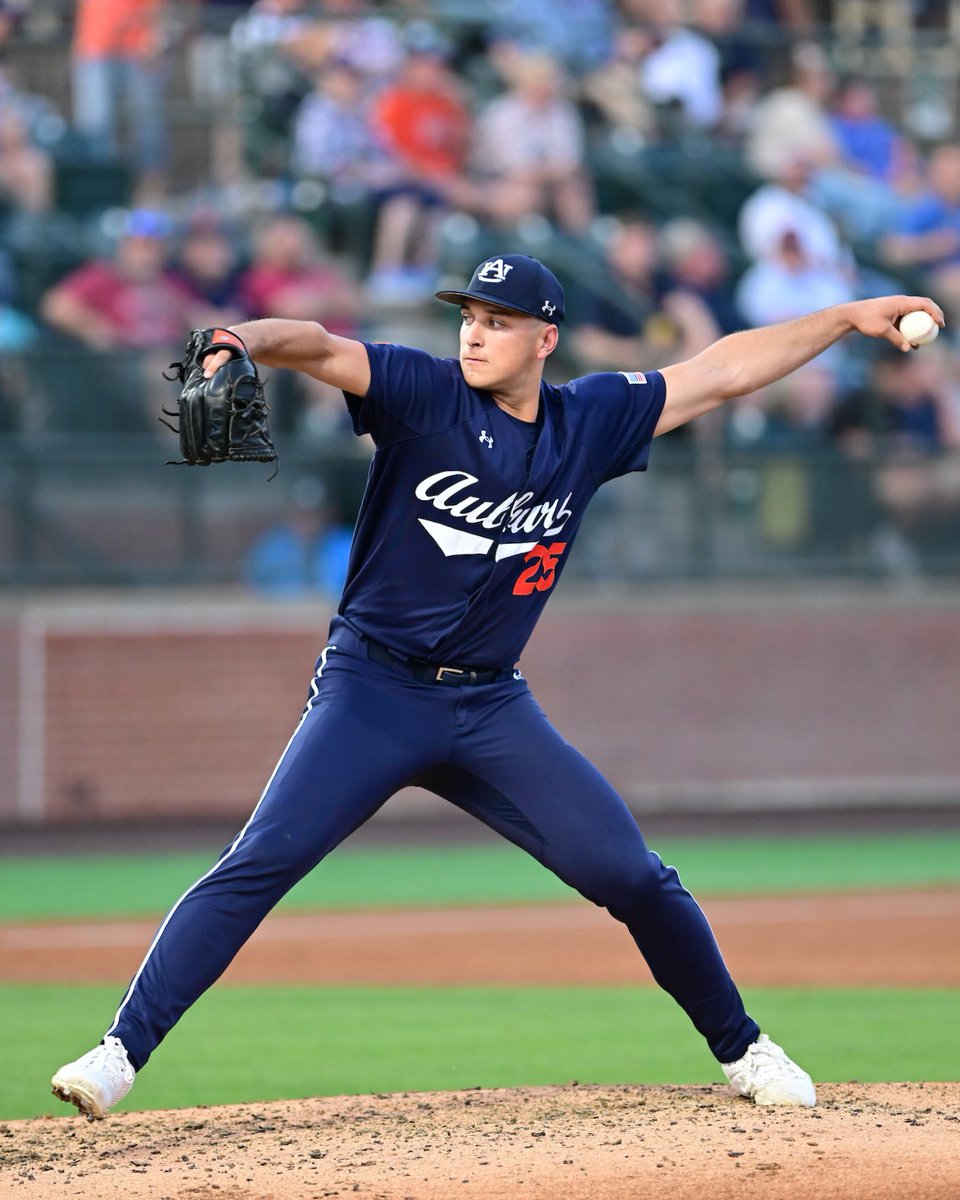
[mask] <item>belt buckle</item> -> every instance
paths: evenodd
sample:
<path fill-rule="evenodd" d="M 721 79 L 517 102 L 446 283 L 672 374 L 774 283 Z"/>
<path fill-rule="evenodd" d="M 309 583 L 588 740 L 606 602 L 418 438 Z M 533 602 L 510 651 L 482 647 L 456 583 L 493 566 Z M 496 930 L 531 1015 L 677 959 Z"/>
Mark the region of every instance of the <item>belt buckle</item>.
<path fill-rule="evenodd" d="M 435 681 L 440 682 L 444 682 L 444 675 L 464 676 L 468 676 L 471 682 L 476 681 L 476 672 L 471 670 L 442 666 L 436 669 Z"/>

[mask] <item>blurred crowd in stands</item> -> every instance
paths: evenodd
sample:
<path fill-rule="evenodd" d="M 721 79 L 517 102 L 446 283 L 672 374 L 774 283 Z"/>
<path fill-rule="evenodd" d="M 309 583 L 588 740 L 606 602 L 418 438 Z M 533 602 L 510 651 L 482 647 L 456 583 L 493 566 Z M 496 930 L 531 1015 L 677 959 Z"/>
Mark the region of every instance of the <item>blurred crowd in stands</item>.
<path fill-rule="evenodd" d="M 858 342 L 842 343 L 764 397 L 749 398 L 693 435 L 734 447 L 823 448 L 855 457 L 893 446 L 919 459 L 960 447 L 960 379 L 952 327 L 960 324 L 960 147 L 954 127 L 934 140 L 908 127 L 882 81 L 848 68 L 830 41 L 837 0 L 501 0 L 471 5 L 435 0 L 256 0 L 248 4 L 215 0 L 0 0 L 0 431 L 149 430 L 169 388 L 159 376 L 191 328 L 267 315 L 318 319 L 342 334 L 390 337 L 394 322 L 438 324 L 430 350 L 455 353 L 455 330 L 431 296 L 450 279 L 460 282 L 482 256 L 500 250 L 528 251 L 548 261 L 568 286 L 568 315 L 556 377 L 600 369 L 656 368 L 690 355 L 727 331 L 784 319 L 857 296 L 902 290 L 933 295 L 947 310 L 948 331 L 934 346 L 904 358 Z M 273 381 L 278 432 L 294 438 L 329 438 L 345 431 L 340 399 L 299 378 Z M 901 464 L 880 481 L 906 524 L 915 511 L 955 514 L 960 503 L 957 468 L 919 472 Z M 934 37 L 947 5 L 914 3 Z M 25 53 L 46 37 L 60 58 Z"/>

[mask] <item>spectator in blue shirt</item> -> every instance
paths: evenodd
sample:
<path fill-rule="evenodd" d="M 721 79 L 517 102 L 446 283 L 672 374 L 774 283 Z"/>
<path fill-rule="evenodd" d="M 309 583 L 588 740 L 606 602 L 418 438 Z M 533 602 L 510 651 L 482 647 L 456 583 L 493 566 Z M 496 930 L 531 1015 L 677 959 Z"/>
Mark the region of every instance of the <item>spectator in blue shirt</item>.
<path fill-rule="evenodd" d="M 882 253 L 891 268 L 919 274 L 918 283 L 940 296 L 943 307 L 956 316 L 960 314 L 960 145 L 946 142 L 931 152 L 926 171 L 926 187 L 903 212 L 897 231 L 883 240 Z"/>
<path fill-rule="evenodd" d="M 319 594 L 331 597 L 339 597 L 345 579 L 353 530 L 343 522 L 323 483 L 313 477 L 300 480 L 295 487 L 289 511 L 280 523 L 266 530 L 250 547 L 244 567 L 244 579 L 255 590 L 278 598 L 297 599 Z"/>
<path fill-rule="evenodd" d="M 894 184 L 901 173 L 906 155 L 905 139 L 902 133 L 878 112 L 876 89 L 866 79 L 852 75 L 839 84 L 831 108 L 829 119 L 844 165 L 868 177 Z"/>

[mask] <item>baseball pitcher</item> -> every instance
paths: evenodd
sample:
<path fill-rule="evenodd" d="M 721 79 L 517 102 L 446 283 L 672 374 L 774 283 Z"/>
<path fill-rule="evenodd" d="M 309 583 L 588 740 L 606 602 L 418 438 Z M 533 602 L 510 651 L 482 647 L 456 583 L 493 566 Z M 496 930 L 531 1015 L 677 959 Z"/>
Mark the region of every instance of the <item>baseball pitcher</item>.
<path fill-rule="evenodd" d="M 564 293 L 546 266 L 524 255 L 505 254 L 480 263 L 465 290 L 439 292 L 439 299 L 460 306 L 459 357 L 437 358 L 417 349 L 345 339 L 312 322 L 266 318 L 192 339 L 201 367 L 189 403 L 203 403 L 204 379 L 214 393 L 215 419 L 190 427 L 225 432 L 232 419 L 224 371 L 246 386 L 243 456 L 270 459 L 272 450 L 254 364 L 297 370 L 342 390 L 357 435 L 369 435 L 377 446 L 355 530 L 346 585 L 317 663 L 302 716 L 247 823 L 215 863 L 174 905 L 159 928 L 100 1045 L 54 1074 L 53 1092 L 93 1119 L 122 1099 L 162 1038 L 223 971 L 279 898 L 404 786 L 420 784 L 484 822 L 625 925 L 660 986 L 684 1009 L 737 1092 L 762 1104 L 816 1104 L 812 1080 L 748 1015 L 703 912 L 677 876 L 647 845 L 626 804 L 595 767 L 553 729 L 517 666 L 525 646 L 566 565 L 588 503 L 604 482 L 647 467 L 652 439 L 733 399 L 756 391 L 802 366 L 850 331 L 887 340 L 904 352 L 911 348 L 896 322 L 909 311 L 923 310 L 942 326 L 942 310 L 926 297 L 891 296 L 839 305 L 783 324 L 731 334 L 688 361 L 661 370 L 595 373 L 555 387 L 542 379 L 564 318 Z M 225 435 L 197 461 L 229 458 L 231 439 Z"/>

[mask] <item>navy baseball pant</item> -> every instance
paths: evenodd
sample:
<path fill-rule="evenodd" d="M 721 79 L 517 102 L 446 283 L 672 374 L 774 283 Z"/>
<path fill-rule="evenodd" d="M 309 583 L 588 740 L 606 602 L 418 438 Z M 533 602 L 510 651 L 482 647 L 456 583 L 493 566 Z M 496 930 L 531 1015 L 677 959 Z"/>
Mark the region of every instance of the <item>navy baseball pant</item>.
<path fill-rule="evenodd" d="M 475 686 L 417 682 L 367 657 L 365 645 L 350 628 L 335 621 L 330 643 L 319 659 L 304 714 L 250 819 L 216 864 L 184 894 L 165 918 L 108 1031 L 121 1039 L 138 1070 L 176 1021 L 224 971 L 254 930 L 283 895 L 402 787 L 413 782 L 434 791 L 523 848 L 573 888 L 625 924 L 659 984 L 681 1005 L 720 1062 L 736 1061 L 760 1032 L 746 1012 L 702 910 L 682 885 L 675 870 L 648 849 L 629 809 L 597 770 L 554 729 L 520 676 Z"/>

